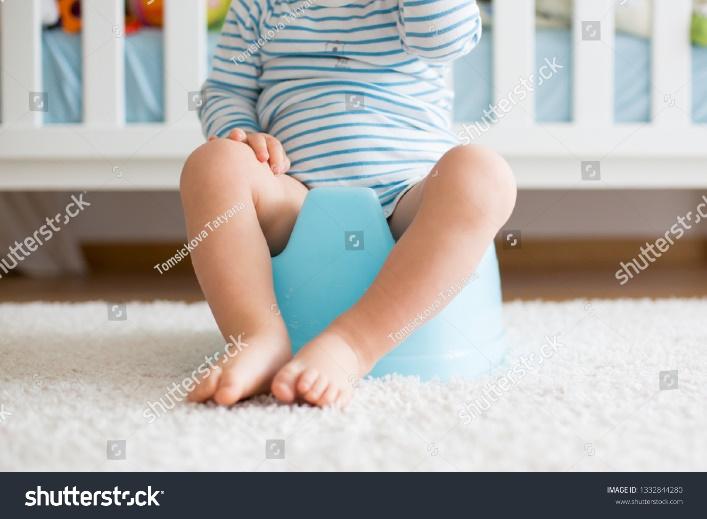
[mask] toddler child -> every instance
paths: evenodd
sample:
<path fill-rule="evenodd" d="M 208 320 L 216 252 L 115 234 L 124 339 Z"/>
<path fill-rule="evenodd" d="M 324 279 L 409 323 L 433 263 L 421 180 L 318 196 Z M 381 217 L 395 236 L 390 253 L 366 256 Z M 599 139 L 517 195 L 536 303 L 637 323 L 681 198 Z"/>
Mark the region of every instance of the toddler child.
<path fill-rule="evenodd" d="M 223 336 L 242 336 L 249 346 L 211 370 L 190 395 L 192 402 L 210 400 L 226 406 L 269 389 L 282 402 L 304 401 L 319 406 L 348 404 L 355 381 L 369 372 L 379 358 L 396 346 L 389 338 L 391 331 L 400 329 L 442 291 L 469 277 L 515 205 L 515 183 L 508 164 L 495 152 L 475 145 L 460 146 L 450 130 L 451 94 L 445 83 L 445 71 L 452 61 L 471 51 L 481 36 L 481 22 L 475 0 L 234 0 L 223 28 L 203 94 L 200 116 L 208 141 L 192 153 L 184 166 L 180 187 L 189 237 L 194 236 L 212 219 L 238 203 L 243 209 L 193 251 L 192 261 L 201 286 Z M 375 189 L 397 243 L 365 296 L 292 358 L 286 326 L 276 308 L 270 258 L 284 249 L 308 189 L 324 186 L 363 186 Z"/>

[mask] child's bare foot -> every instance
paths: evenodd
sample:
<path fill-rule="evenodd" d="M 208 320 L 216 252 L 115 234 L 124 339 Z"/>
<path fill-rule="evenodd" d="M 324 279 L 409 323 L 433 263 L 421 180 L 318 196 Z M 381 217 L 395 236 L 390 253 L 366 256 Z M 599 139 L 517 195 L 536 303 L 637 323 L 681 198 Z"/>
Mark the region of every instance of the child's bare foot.
<path fill-rule="evenodd" d="M 321 407 L 332 405 L 342 407 L 348 404 L 355 384 L 368 370 L 362 368 L 362 363 L 356 351 L 342 336 L 329 328 L 302 348 L 295 357 L 278 372 L 272 383 L 272 393 L 282 402 L 291 403 L 299 399 Z"/>
<path fill-rule="evenodd" d="M 241 349 L 235 356 L 225 357 L 218 365 L 209 370 L 209 374 L 193 389 L 188 398 L 191 402 L 202 402 L 212 399 L 218 404 L 228 406 L 255 395 L 268 392 L 272 379 L 281 367 L 291 359 L 291 352 L 289 340 L 286 336 L 271 333 L 247 337 L 243 340 L 248 346 Z"/>

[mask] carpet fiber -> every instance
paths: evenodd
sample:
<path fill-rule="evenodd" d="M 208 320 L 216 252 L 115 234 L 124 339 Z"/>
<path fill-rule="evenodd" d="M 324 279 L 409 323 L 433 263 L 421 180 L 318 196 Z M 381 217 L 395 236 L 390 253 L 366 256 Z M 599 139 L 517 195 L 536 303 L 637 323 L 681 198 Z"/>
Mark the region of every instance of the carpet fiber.
<path fill-rule="evenodd" d="M 505 306 L 510 351 L 505 364 L 483 379 L 442 383 L 399 377 L 362 381 L 347 411 L 278 405 L 271 397 L 260 397 L 229 409 L 180 402 L 156 419 L 145 412 L 147 402 L 158 402 L 172 383 L 182 381 L 209 355 L 223 346 L 206 304 L 127 303 L 127 320 L 109 321 L 107 304 L 0 304 L 0 470 L 622 470 L 707 470 L 707 300 L 627 300 L 556 303 L 512 303 Z"/>

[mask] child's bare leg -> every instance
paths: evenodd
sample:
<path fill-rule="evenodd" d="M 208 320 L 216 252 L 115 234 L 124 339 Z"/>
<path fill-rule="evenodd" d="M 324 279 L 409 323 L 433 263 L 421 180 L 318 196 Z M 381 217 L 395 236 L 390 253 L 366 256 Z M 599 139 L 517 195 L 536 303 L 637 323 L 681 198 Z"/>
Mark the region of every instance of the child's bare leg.
<path fill-rule="evenodd" d="M 304 186 L 288 175 L 274 176 L 267 164 L 259 163 L 249 145 L 223 139 L 219 139 L 203 145 L 190 156 L 183 170 L 180 187 L 189 238 L 195 237 L 211 222 L 235 206 L 237 213 L 216 227 L 206 228 L 208 235 L 192 252 L 191 257 L 197 277 L 223 336 L 241 337 L 248 346 L 229 358 L 223 356 L 220 366 L 213 368 L 189 396 L 194 402 L 212 399 L 221 405 L 230 405 L 242 399 L 268 390 L 273 376 L 291 357 L 289 340 L 284 322 L 276 310 L 271 269 L 271 255 L 284 248 L 307 192 Z"/>
<path fill-rule="evenodd" d="M 298 397 L 317 405 L 344 404 L 349 400 L 354 382 L 369 371 L 382 356 L 396 346 L 390 337 L 405 326 L 416 314 L 429 306 L 443 290 L 456 285 L 471 275 L 497 232 L 510 215 L 515 202 L 515 183 L 509 166 L 499 155 L 483 148 L 471 146 L 459 146 L 446 153 L 423 183 L 406 194 L 391 218 L 391 225 L 395 233 L 407 228 L 388 258 L 375 281 L 358 303 L 332 323 L 323 333 L 308 344 L 273 379 L 272 391 L 278 399 L 289 403 Z"/>

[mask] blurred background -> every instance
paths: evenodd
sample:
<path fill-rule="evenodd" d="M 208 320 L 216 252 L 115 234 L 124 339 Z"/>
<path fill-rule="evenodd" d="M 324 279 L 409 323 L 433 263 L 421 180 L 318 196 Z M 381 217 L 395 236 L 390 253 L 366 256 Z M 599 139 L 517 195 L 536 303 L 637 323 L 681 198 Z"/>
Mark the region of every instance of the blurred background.
<path fill-rule="evenodd" d="M 561 300 L 582 297 L 654 297 L 707 295 L 707 224 L 695 225 L 654 264 L 624 286 L 614 277 L 619 265 L 638 255 L 641 246 L 665 234 L 680 216 L 697 209 L 707 189 L 641 188 L 640 184 L 621 190 L 600 183 L 592 186 L 537 188 L 521 185 L 516 210 L 497 241 L 506 298 Z M 88 190 L 86 198 L 92 205 L 43 246 L 5 273 L 0 284 L 0 301 L 55 300 L 202 299 L 188 259 L 161 275 L 154 267 L 181 249 L 185 236 L 177 186 L 179 160 L 171 160 L 168 173 L 175 189 Z M 78 0 L 32 0 L 41 11 L 41 91 L 40 126 L 63 128 L 84 121 L 83 60 L 87 55 L 82 36 L 82 3 Z M 163 1 L 126 1 L 124 8 L 124 27 L 112 27 L 113 37 L 124 38 L 125 126 L 165 123 L 165 69 Z M 614 125 L 650 125 L 655 115 L 652 82 L 654 8 L 651 0 L 616 1 L 613 32 L 614 71 Z M 564 66 L 535 90 L 534 115 L 537 124 L 560 125 L 573 123 L 574 55 L 573 2 L 569 0 L 538 0 L 534 3 L 536 63 L 551 55 Z M 41 183 L 29 191 L 11 189 L 20 168 L 18 157 L 5 157 L 0 146 L 0 257 L 41 225 L 46 216 L 63 211 L 74 190 L 42 189 Z M 494 101 L 494 3 L 480 1 L 485 31 L 479 47 L 454 66 L 455 122 L 484 120 L 484 112 Z M 689 35 L 692 78 L 689 117 L 693 126 L 707 132 L 707 2 L 698 0 L 690 5 Z M 212 50 L 230 2 L 208 0 L 203 18 L 207 55 Z M 17 123 L 3 116 L 0 139 L 6 142 Z M 3 66 L 3 83 L 5 91 L 17 82 L 13 71 Z M 14 43 L 6 33 L 2 40 L 5 57 Z M 195 125 L 197 116 L 185 106 L 184 117 Z M 5 0 L 3 29 L 9 26 L 7 4 L 18 0 Z M 702 160 L 704 179 L 696 183 L 707 183 L 707 161 Z M 47 141 L 38 140 L 35 148 L 40 151 Z M 112 168 L 119 178 L 121 165 Z M 671 164 L 679 171 L 679 159 Z"/>

